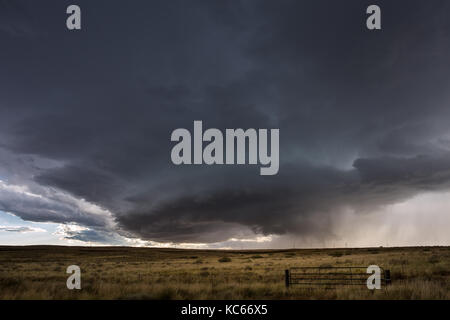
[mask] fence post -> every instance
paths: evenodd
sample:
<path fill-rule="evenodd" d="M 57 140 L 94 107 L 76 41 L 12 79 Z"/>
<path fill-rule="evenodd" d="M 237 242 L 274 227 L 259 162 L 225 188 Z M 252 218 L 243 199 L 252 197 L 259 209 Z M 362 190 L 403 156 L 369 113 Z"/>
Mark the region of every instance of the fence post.
<path fill-rule="evenodd" d="M 288 268 L 286 271 L 285 269 L 285 282 L 286 288 L 289 288 L 290 282 L 290 276 Z"/>
<path fill-rule="evenodd" d="M 385 270 L 385 281 L 386 285 L 391 284 L 391 279 L 390 270 Z"/>

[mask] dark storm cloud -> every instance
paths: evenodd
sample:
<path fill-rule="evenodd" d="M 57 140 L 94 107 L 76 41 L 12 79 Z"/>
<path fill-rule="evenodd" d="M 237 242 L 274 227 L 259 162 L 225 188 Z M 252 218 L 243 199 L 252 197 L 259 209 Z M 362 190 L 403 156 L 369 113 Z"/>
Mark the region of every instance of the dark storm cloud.
<path fill-rule="evenodd" d="M 51 169 L 40 175 L 35 178 L 36 182 L 45 185 L 52 185 L 65 190 L 69 190 L 74 194 L 82 198 L 92 198 L 100 202 L 113 202 L 114 200 L 112 195 L 120 192 L 120 186 L 114 185 L 115 181 L 114 178 L 98 172 L 90 171 L 90 169 L 75 167 L 64 167 Z"/>
<path fill-rule="evenodd" d="M 1 32 L 9 36 L 17 37 L 18 36 L 31 36 L 36 33 L 33 29 L 33 22 L 32 16 L 28 10 L 17 1 L 0 0 L 0 32 Z"/>
<path fill-rule="evenodd" d="M 450 21 L 447 1 L 381 1 L 383 31 L 369 32 L 365 27 L 366 1 L 320 1 L 134 1 L 128 5 L 118 1 L 78 1 L 83 13 L 83 29 L 78 32 L 65 31 L 65 1 L 16 2 L 34 15 L 25 21 L 39 28 L 40 36 L 12 37 L 10 31 L 0 35 L 7 49 L 0 52 L 1 69 L 0 78 L 0 147 L 17 156 L 39 157 L 54 162 L 54 166 L 39 166 L 31 173 L 21 169 L 23 177 L 17 178 L 15 164 L 8 160 L 3 174 L 69 193 L 110 210 L 116 219 L 120 234 L 161 241 L 213 242 L 246 235 L 252 231 L 264 234 L 308 234 L 322 237 L 333 234 L 332 218 L 349 208 L 361 212 L 408 198 L 423 191 L 449 189 L 449 147 Z M 205 127 L 226 128 L 280 128 L 280 174 L 262 178 L 255 167 L 176 167 L 170 163 L 170 133 L 177 128 L 192 128 L 193 120 L 202 120 Z M 85 215 L 59 208 L 53 220 L 59 222 L 78 222 L 88 226 L 99 224 Z M 17 209 L 4 199 L 3 207 L 24 218 L 29 218 L 28 207 Z M 2 17 L 15 17 L 17 10 L 11 7 L 11 1 L 2 1 Z M 52 220 L 49 204 L 32 219 Z M 18 29 L 5 18 L 0 24 L 0 30 Z M 11 18 L 15 22 L 22 24 L 22 18 Z"/>
<path fill-rule="evenodd" d="M 436 158 L 425 156 L 410 158 L 383 158 L 359 159 L 354 162 L 354 170 L 345 171 L 322 167 L 318 168 L 305 164 L 300 167 L 285 166 L 286 172 L 278 177 L 279 181 L 267 182 L 249 177 L 244 184 L 236 183 L 237 179 L 230 179 L 230 184 L 234 183 L 234 187 L 220 187 L 195 193 L 186 190 L 185 196 L 170 199 L 158 205 L 129 212 L 119 219 L 126 229 L 135 231 L 144 237 L 166 241 L 176 239 L 180 241 L 225 241 L 231 236 L 223 232 L 227 225 L 237 223 L 248 227 L 257 233 L 266 235 L 277 234 L 327 235 L 332 233 L 329 217 L 340 213 L 349 207 L 363 213 L 382 205 L 391 204 L 408 198 L 421 192 L 444 190 L 450 188 L 450 153 Z M 143 204 L 144 198 L 136 199 L 136 204 Z M 203 237 L 213 232 L 213 239 Z"/>

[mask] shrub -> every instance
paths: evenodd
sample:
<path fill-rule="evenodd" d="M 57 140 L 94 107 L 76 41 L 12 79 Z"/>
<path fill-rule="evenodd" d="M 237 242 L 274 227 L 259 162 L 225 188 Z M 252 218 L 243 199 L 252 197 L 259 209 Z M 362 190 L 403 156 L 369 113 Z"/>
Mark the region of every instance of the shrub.
<path fill-rule="evenodd" d="M 428 260 L 429 263 L 433 264 L 438 263 L 440 262 L 440 258 L 436 255 L 432 255 Z"/>
<path fill-rule="evenodd" d="M 295 253 L 291 252 L 290 253 L 286 253 L 285 256 L 287 257 L 291 257 L 297 255 Z"/>
<path fill-rule="evenodd" d="M 329 252 L 329 256 L 336 257 L 340 257 L 344 254 L 340 252 L 331 252 L 330 254 Z"/>
<path fill-rule="evenodd" d="M 321 264 L 320 267 L 323 268 L 332 268 L 332 265 L 330 264 Z"/>
<path fill-rule="evenodd" d="M 219 259 L 218 258 L 218 262 L 224 263 L 226 262 L 230 262 L 232 261 L 231 258 L 227 257 L 223 257 Z"/>

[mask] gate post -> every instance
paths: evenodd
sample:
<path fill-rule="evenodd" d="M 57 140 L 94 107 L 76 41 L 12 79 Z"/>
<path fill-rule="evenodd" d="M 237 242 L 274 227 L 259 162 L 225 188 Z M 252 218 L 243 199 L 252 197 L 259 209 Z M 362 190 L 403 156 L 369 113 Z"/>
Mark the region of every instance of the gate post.
<path fill-rule="evenodd" d="M 390 270 L 386 270 L 384 271 L 385 275 L 385 283 L 386 285 L 391 284 L 391 279 Z"/>
<path fill-rule="evenodd" d="M 285 272 L 285 284 L 286 288 L 289 288 L 290 282 L 290 274 L 288 269 L 286 269 Z"/>

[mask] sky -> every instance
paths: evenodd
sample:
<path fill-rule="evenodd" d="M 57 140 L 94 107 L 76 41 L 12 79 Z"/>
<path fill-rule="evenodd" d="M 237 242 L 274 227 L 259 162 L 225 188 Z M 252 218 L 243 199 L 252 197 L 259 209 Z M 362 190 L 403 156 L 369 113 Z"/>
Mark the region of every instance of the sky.
<path fill-rule="evenodd" d="M 0 245 L 27 245 L 36 244 L 162 246 L 202 248 L 263 248 L 432 245 L 450 245 L 450 4 L 447 0 L 415 1 L 316 0 L 146 1 L 0 0 Z M 202 120 L 204 128 L 276 128 L 280 130 L 279 173 L 272 176 L 259 176 L 259 165 L 174 165 L 171 160 L 171 133 L 178 128 L 193 130 L 193 121 Z M 70 31 L 66 28 L 66 7 L 76 3 L 82 11 L 82 30 Z M 382 30 L 366 29 L 366 7 L 376 3 L 381 9 Z"/>

